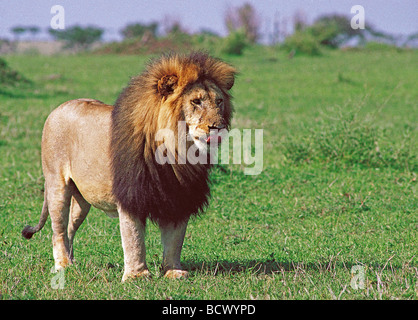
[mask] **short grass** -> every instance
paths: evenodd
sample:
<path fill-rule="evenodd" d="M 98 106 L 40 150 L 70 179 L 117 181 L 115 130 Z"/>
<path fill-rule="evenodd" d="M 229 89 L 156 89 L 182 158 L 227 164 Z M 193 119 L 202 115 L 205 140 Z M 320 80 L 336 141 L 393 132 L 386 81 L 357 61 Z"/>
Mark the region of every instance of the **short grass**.
<path fill-rule="evenodd" d="M 148 57 L 128 56 L 6 56 L 7 63 L 30 80 L 32 84 L 16 87 L 1 87 L 0 93 L 0 294 L 3 299 L 418 299 L 417 156 L 418 91 L 416 80 L 417 51 L 328 52 L 319 57 L 299 56 L 293 59 L 273 50 L 251 49 L 243 57 L 223 57 L 241 70 L 233 91 L 236 109 L 234 128 L 264 129 L 264 166 L 261 174 L 249 177 L 243 174 L 244 165 L 224 165 L 215 167 L 212 176 L 212 200 L 205 214 L 190 221 L 181 259 L 191 275 L 187 280 L 174 281 L 162 278 L 160 268 L 162 257 L 159 231 L 155 225 L 149 223 L 147 234 L 147 262 L 154 277 L 122 284 L 123 256 L 117 219 L 110 219 L 97 209 L 92 210 L 76 236 L 75 245 L 76 264 L 65 270 L 64 289 L 53 289 L 50 283 L 54 281 L 50 222 L 28 242 L 20 234 L 24 224 L 37 224 L 43 201 L 43 179 L 40 161 L 40 141 L 43 124 L 49 112 L 64 101 L 79 97 L 91 97 L 112 104 L 131 76 L 139 73 Z M 365 280 L 363 288 L 352 288 L 352 266 L 363 266 Z"/>

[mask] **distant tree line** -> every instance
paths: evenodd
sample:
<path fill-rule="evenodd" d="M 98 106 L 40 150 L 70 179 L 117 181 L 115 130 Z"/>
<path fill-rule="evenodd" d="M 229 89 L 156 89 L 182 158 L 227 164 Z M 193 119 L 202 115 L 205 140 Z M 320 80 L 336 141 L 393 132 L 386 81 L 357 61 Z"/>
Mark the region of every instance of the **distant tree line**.
<path fill-rule="evenodd" d="M 338 48 L 354 40 L 359 44 L 362 45 L 369 41 L 379 41 L 394 45 L 397 38 L 393 36 L 377 30 L 373 26 L 366 24 L 364 29 L 352 29 L 350 18 L 344 15 L 335 14 L 319 16 L 310 26 L 303 20 L 301 15 L 297 15 L 294 20 L 294 33 L 286 37 L 282 46 L 287 49 L 312 55 L 320 54 L 321 47 Z"/>
<path fill-rule="evenodd" d="M 57 40 L 61 40 L 65 42 L 67 48 L 72 48 L 84 50 L 88 49 L 93 43 L 101 40 L 104 30 L 100 28 L 90 26 L 86 27 L 82 27 L 77 25 L 62 30 L 58 29 L 49 29 L 49 33 Z"/>
<path fill-rule="evenodd" d="M 259 43 L 262 37 L 260 16 L 251 4 L 246 3 L 241 6 L 228 8 L 224 15 L 224 22 L 229 34 L 223 38 L 210 30 L 202 30 L 198 33 L 191 35 L 178 19 L 166 16 L 161 22 L 141 23 L 134 23 L 126 25 L 120 32 L 124 40 L 144 46 L 157 42 L 161 39 L 168 39 L 177 43 L 186 42 L 192 45 L 221 48 L 222 53 L 233 54 L 241 54 L 246 47 Z M 377 40 L 392 44 L 399 42 L 397 38 L 377 30 L 370 25 L 366 25 L 365 29 L 352 29 L 350 22 L 350 18 L 344 15 L 336 14 L 331 14 L 318 17 L 311 25 L 306 22 L 306 18 L 302 11 L 297 11 L 293 17 L 293 31 L 290 35 L 283 30 L 277 15 L 273 23 L 273 33 L 268 35 L 271 39 L 270 45 L 278 45 L 292 52 L 298 52 L 312 55 L 319 54 L 322 47 L 338 48 L 354 40 L 360 45 L 372 40 Z M 89 26 L 83 27 L 77 25 L 61 30 L 48 29 L 49 33 L 54 39 L 64 41 L 67 47 L 84 50 L 89 48 L 94 42 L 101 41 L 104 32 L 101 28 Z M 18 41 L 23 34 L 28 33 L 34 36 L 41 30 L 35 26 L 17 26 L 11 29 Z M 418 33 L 414 33 L 404 40 L 403 45 L 416 42 L 418 38 Z"/>
<path fill-rule="evenodd" d="M 19 37 L 26 33 L 30 33 L 32 37 L 36 36 L 40 31 L 40 28 L 36 26 L 16 26 L 11 29 L 11 30 L 14 35 L 15 35 L 17 42 L 19 39 Z"/>

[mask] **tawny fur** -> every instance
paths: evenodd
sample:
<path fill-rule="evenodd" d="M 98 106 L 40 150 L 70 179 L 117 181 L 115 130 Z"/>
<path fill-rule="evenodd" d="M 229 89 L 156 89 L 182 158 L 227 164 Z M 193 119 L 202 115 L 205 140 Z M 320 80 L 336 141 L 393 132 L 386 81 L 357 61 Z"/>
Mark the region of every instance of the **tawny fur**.
<path fill-rule="evenodd" d="M 94 99 L 79 99 L 65 102 L 51 113 L 45 123 L 42 139 L 42 164 L 45 181 L 45 198 L 40 220 L 36 227 L 26 226 L 21 234 L 26 238 L 30 238 L 44 226 L 47 216 L 51 216 L 53 235 L 53 250 L 56 269 L 63 268 L 73 261 L 73 237 L 86 217 L 91 205 L 96 207 L 113 216 L 119 216 L 125 265 L 123 280 L 148 274 L 145 257 L 145 222 L 147 218 L 159 224 L 163 243 L 163 267 L 168 277 L 182 277 L 188 272 L 180 270 L 180 255 L 188 219 L 191 215 L 198 214 L 207 203 L 210 190 L 208 180 L 211 164 L 173 163 L 159 164 L 156 160 L 156 149 L 167 144 L 167 149 L 177 158 L 181 157 L 177 144 L 156 139 L 157 132 L 161 129 L 170 129 L 176 135 L 181 133 L 178 126 L 180 120 L 187 124 L 187 134 L 193 136 L 186 146 L 200 145 L 201 138 L 209 134 L 211 128 L 229 128 L 232 112 L 229 91 L 234 83 L 235 69 L 227 64 L 202 53 L 195 53 L 188 55 L 167 55 L 150 63 L 142 74 L 133 78 L 120 95 L 113 107 Z M 194 103 L 195 99 L 202 99 L 199 107 Z"/>
<path fill-rule="evenodd" d="M 144 220 L 147 216 L 159 223 L 174 222 L 188 219 L 190 215 L 198 213 L 206 204 L 209 195 L 208 172 L 210 165 L 198 164 L 193 165 L 189 164 L 160 165 L 156 163 L 154 154 L 157 147 L 155 136 L 158 129 L 168 128 L 177 134 L 178 121 L 184 121 L 182 93 L 189 87 L 199 82 L 210 81 L 217 85 L 223 92 L 225 104 L 223 118 L 226 128 L 230 126 L 232 108 L 228 91 L 234 82 L 235 69 L 227 64 L 202 53 L 196 53 L 189 56 L 175 55 L 167 55 L 151 63 L 140 76 L 133 78 L 117 100 L 112 115 L 112 167 L 114 178 L 113 191 L 117 199 L 124 209 L 133 214 L 140 215 Z"/>

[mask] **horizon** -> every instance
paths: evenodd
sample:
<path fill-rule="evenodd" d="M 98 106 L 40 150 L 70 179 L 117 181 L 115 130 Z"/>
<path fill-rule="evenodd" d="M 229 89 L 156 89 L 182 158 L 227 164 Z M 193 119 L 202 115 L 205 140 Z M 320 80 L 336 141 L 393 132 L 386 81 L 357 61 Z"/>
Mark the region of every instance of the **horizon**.
<path fill-rule="evenodd" d="M 414 0 L 397 1 L 393 0 L 385 1 L 385 5 L 371 0 L 353 1 L 338 0 L 331 2 L 323 0 L 297 0 L 290 3 L 283 1 L 228 0 L 230 1 L 214 0 L 209 4 L 200 0 L 196 1 L 174 0 L 169 1 L 161 0 L 151 2 L 126 0 L 121 3 L 104 3 L 97 0 L 86 2 L 64 0 L 59 3 L 65 10 L 65 28 L 77 25 L 84 26 L 94 26 L 104 30 L 102 41 L 119 41 L 123 39 L 120 32 L 127 24 L 138 23 L 147 24 L 153 22 L 159 23 L 160 28 L 171 21 L 179 21 L 188 32 L 195 33 L 206 30 L 225 36 L 227 32 L 224 21 L 224 16 L 227 9 L 241 6 L 246 3 L 250 3 L 255 9 L 260 19 L 260 32 L 264 43 L 273 32 L 273 25 L 275 20 L 279 20 L 282 31 L 289 34 L 293 31 L 293 19 L 295 14 L 300 14 L 309 25 L 321 15 L 338 14 L 343 14 L 350 18 L 354 15 L 350 11 L 352 6 L 359 4 L 365 8 L 365 22 L 380 31 L 391 35 L 404 37 L 414 33 L 418 32 L 418 1 Z M 41 31 L 36 37 L 28 33 L 20 37 L 20 41 L 34 40 L 40 41 L 53 40 L 47 31 L 50 27 L 50 21 L 54 15 L 51 11 L 52 6 L 56 5 L 58 1 L 45 0 L 34 3 L 29 0 L 19 0 L 12 3 L 4 0 L 0 0 L 0 39 L 16 40 L 16 37 L 10 29 L 17 26 L 37 26 Z"/>

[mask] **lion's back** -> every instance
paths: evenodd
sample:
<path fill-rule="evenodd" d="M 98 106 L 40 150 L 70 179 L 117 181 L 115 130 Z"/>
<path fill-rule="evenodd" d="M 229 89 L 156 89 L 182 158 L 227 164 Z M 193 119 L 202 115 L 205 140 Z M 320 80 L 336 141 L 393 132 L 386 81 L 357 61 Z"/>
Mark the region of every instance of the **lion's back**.
<path fill-rule="evenodd" d="M 95 138 L 102 140 L 104 137 L 110 135 L 111 113 L 113 106 L 105 104 L 97 100 L 89 99 L 76 99 L 65 102 L 52 111 L 45 122 L 42 138 L 42 153 L 46 156 L 49 152 L 68 153 L 77 150 L 71 150 L 72 148 L 94 143 Z"/>

